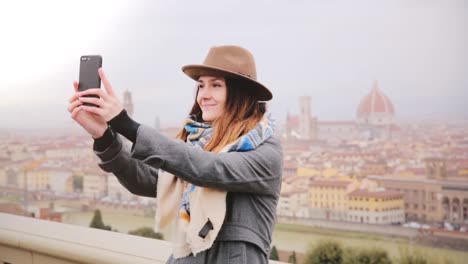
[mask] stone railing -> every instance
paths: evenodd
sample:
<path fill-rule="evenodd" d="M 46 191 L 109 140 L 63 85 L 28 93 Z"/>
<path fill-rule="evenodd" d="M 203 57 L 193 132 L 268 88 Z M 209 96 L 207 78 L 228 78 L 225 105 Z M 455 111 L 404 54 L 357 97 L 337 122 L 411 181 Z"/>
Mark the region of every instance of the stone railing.
<path fill-rule="evenodd" d="M 56 264 L 97 263 L 129 263 L 136 264 L 141 263 L 150 264 L 165 263 L 171 252 L 170 242 L 131 235 L 72 225 L 53 222 L 38 219 L 0 213 L 0 263 L 17 264 Z M 269 263 L 281 263 L 271 261 Z"/>

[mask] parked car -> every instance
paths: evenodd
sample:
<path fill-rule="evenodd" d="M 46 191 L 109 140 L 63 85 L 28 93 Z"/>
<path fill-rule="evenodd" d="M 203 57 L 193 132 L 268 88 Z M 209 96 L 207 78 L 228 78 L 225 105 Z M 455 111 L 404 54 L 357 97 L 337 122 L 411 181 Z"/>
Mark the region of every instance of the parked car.
<path fill-rule="evenodd" d="M 444 229 L 451 231 L 455 230 L 454 229 L 454 228 L 450 223 L 446 222 L 444 224 Z"/>
<path fill-rule="evenodd" d="M 416 222 L 410 222 L 403 224 L 404 227 L 415 228 L 421 228 L 421 224 L 420 224 Z"/>

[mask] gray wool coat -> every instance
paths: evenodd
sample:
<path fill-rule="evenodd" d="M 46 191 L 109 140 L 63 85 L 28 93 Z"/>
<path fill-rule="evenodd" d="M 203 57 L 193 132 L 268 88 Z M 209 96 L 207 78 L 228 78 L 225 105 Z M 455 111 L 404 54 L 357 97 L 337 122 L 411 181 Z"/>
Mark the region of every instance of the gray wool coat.
<path fill-rule="evenodd" d="M 281 177 L 283 160 L 281 143 L 277 137 L 272 136 L 254 150 L 243 152 L 213 153 L 190 146 L 179 140 L 170 139 L 151 127 L 141 124 L 138 129 L 136 141 L 133 145 L 120 135 L 116 136 L 111 146 L 101 153 L 95 150 L 95 154 L 100 158 L 99 167 L 108 172 L 113 173 L 124 187 L 134 194 L 149 197 L 157 197 L 156 188 L 159 169 L 169 172 L 182 179 L 197 186 L 215 188 L 227 191 L 227 210 L 225 220 L 216 240 L 211 248 L 194 256 L 178 259 L 169 258 L 167 263 L 268 263 L 272 235 L 281 185 Z"/>

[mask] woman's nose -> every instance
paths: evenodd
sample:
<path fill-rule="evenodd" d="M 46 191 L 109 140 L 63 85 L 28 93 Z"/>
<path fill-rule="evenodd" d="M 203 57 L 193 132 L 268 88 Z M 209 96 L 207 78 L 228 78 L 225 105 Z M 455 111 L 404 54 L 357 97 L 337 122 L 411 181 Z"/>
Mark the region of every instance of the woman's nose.
<path fill-rule="evenodd" d="M 207 88 L 203 89 L 204 90 L 200 91 L 200 95 L 202 99 L 207 99 L 211 98 L 211 91 L 210 93 L 209 89 L 205 89 Z"/>

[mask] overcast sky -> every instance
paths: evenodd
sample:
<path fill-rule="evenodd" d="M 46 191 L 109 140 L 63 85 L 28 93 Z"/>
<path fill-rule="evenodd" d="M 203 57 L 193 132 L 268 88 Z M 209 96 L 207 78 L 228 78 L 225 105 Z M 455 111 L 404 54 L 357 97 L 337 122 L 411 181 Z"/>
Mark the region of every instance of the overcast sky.
<path fill-rule="evenodd" d="M 195 83 L 179 70 L 183 65 L 203 62 L 205 56 L 211 46 L 229 44 L 241 45 L 253 52 L 257 65 L 258 79 L 275 94 L 270 106 L 278 121 L 282 122 L 288 110 L 293 114 L 298 113 L 298 96 L 306 95 L 312 96 L 312 113 L 321 120 L 354 120 L 359 101 L 371 90 L 374 79 L 378 80 L 381 89 L 393 102 L 398 120 L 457 119 L 468 117 L 468 2 L 463 0 L 333 1 L 137 1 L 1 1 L 0 6 L 0 121 L 0 128 L 14 127 L 69 126 L 72 122 L 66 108 L 73 91 L 72 82 L 78 78 L 80 56 L 86 54 L 102 54 L 103 67 L 115 89 L 121 95 L 126 88 L 132 92 L 135 105 L 135 120 L 151 125 L 158 115 L 163 126 L 179 125 L 193 102 Z"/>

